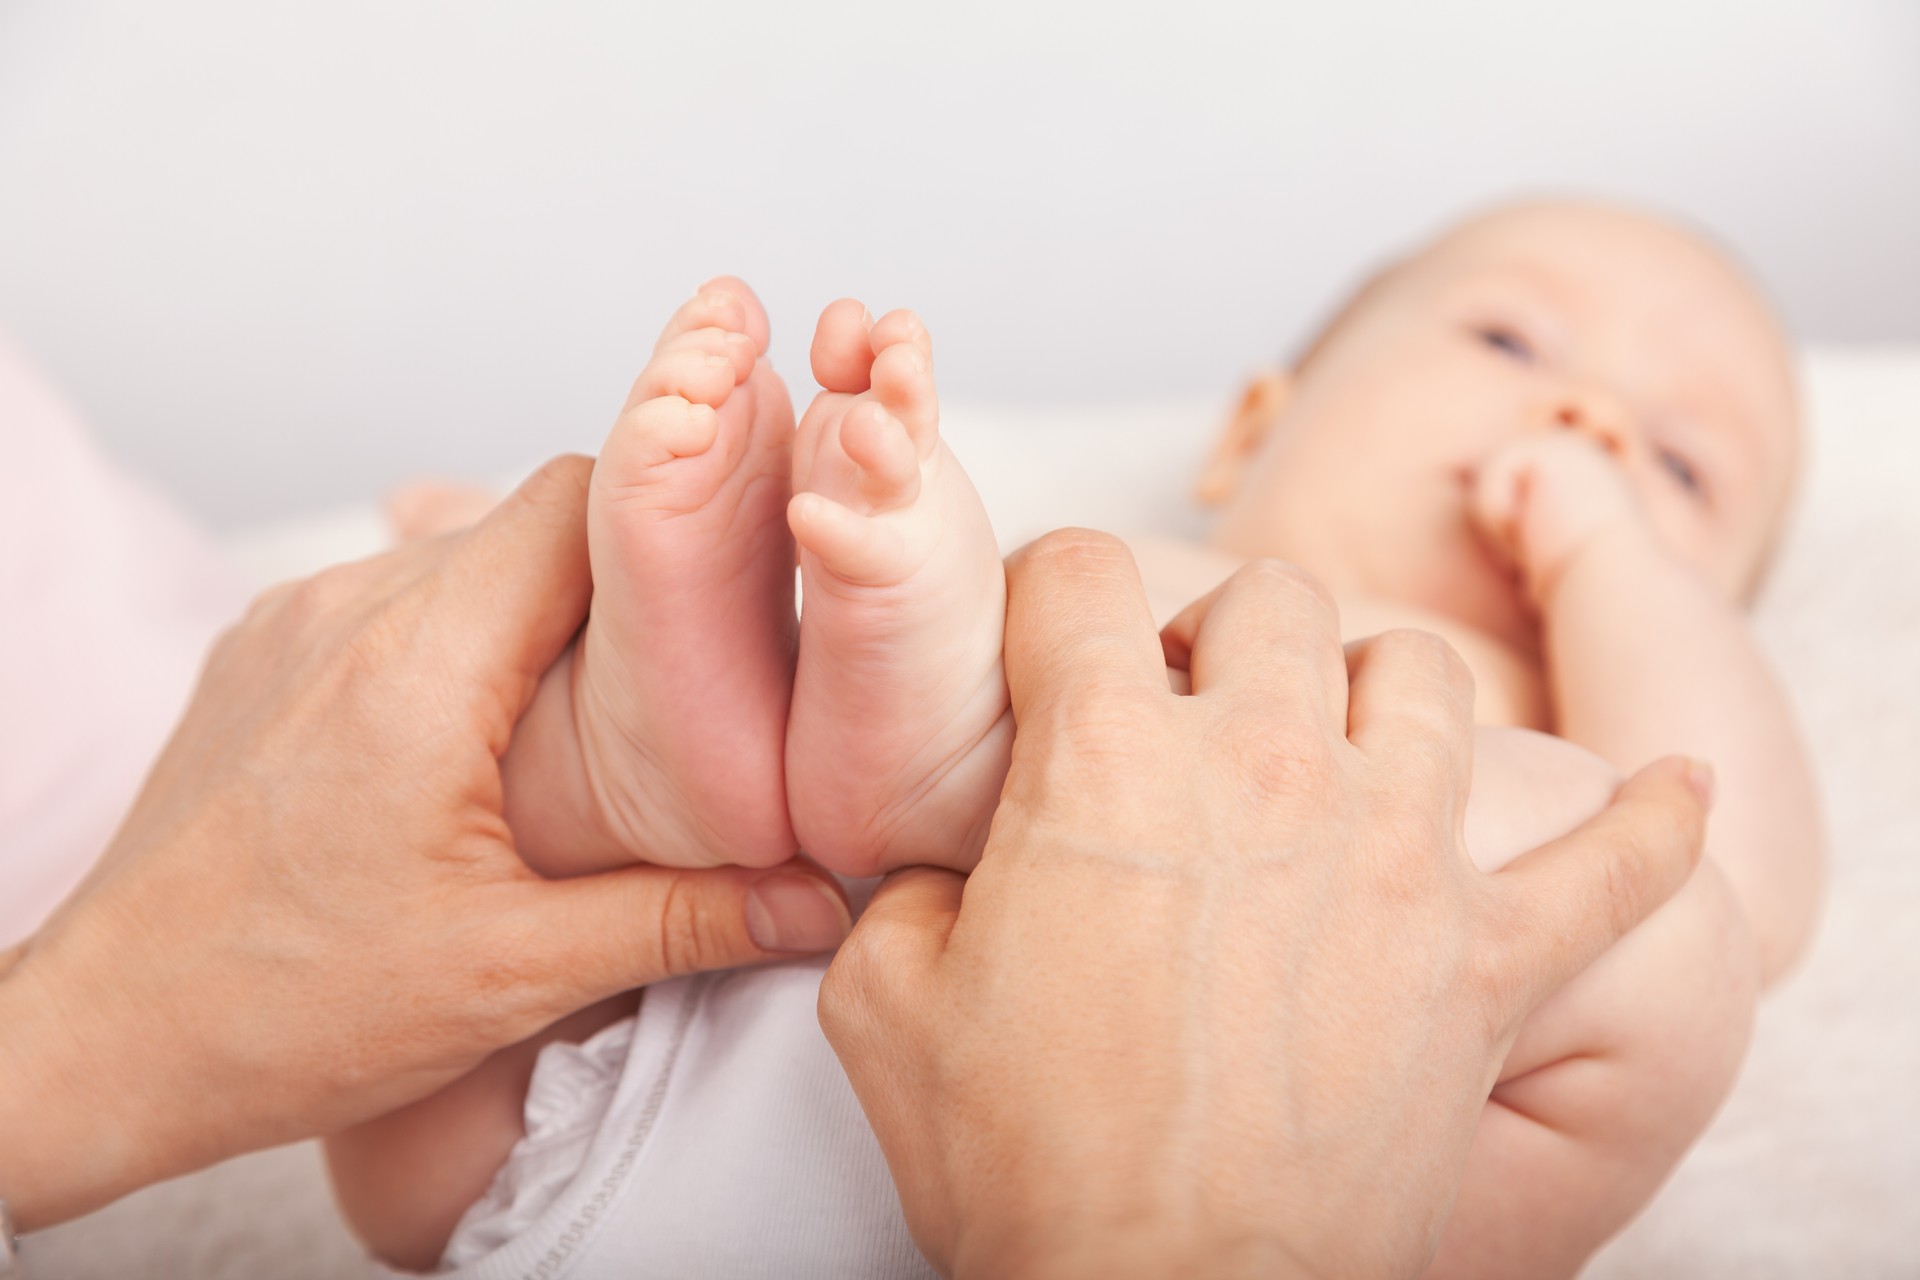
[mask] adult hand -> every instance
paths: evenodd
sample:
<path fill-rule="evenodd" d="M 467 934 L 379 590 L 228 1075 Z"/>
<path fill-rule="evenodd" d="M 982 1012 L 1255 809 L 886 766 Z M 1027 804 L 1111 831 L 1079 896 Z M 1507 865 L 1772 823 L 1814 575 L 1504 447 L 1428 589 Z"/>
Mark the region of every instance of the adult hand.
<path fill-rule="evenodd" d="M 1010 562 L 1006 662 L 1018 727 L 1010 775 L 980 864 L 968 879 L 929 868 L 898 873 L 881 889 L 830 969 L 821 994 L 821 1020 L 881 1141 L 917 1242 L 936 1265 L 956 1275 L 1414 1275 L 1432 1253 L 1495 1075 L 1523 1017 L 1683 884 L 1701 847 L 1704 782 L 1685 761 L 1666 761 L 1635 777 L 1592 823 L 1488 876 L 1470 863 L 1461 834 L 1472 748 L 1472 679 L 1446 644 L 1424 633 L 1392 632 L 1343 654 L 1333 603 L 1309 577 L 1274 561 L 1250 566 L 1156 637 L 1138 576 L 1124 547 L 1105 536 L 1067 532 L 1043 539 Z M 1169 691 L 1166 665 L 1191 668 L 1192 696 Z"/>
<path fill-rule="evenodd" d="M 193 703 L 113 845 L 86 882 L 31 941 L 0 959 L 0 1191 L 23 1230 L 63 1219 L 146 1183 L 254 1148 L 334 1130 L 415 1100 L 576 1008 L 666 976 L 833 946 L 847 925 L 844 904 L 828 878 L 812 867 L 686 871 L 639 867 L 571 881 L 543 881 L 522 864 L 502 815 L 498 760 L 538 679 L 580 627 L 590 594 L 583 520 L 589 461 L 573 457 L 550 464 L 476 528 L 270 591 L 214 650 Z"/>

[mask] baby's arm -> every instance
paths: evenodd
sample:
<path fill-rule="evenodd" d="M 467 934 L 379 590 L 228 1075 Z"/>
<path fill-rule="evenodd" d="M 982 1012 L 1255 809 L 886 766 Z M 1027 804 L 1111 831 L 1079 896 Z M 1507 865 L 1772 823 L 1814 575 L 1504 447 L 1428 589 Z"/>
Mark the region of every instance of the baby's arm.
<path fill-rule="evenodd" d="M 1822 836 L 1812 774 L 1785 698 L 1740 611 L 1662 545 L 1624 478 L 1596 445 L 1565 435 L 1532 439 L 1494 460 L 1481 474 L 1477 497 L 1482 526 L 1515 555 L 1541 615 L 1543 652 L 1557 732 L 1629 772 L 1665 754 L 1683 753 L 1712 762 L 1717 772 L 1717 797 L 1706 846 L 1749 918 L 1765 982 L 1789 967 L 1809 941 L 1821 882 Z"/>

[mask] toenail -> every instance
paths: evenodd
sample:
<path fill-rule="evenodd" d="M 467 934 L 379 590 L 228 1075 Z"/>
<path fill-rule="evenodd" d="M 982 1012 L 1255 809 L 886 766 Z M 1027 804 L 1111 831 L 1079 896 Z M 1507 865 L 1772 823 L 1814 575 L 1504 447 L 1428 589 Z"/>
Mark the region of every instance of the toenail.
<path fill-rule="evenodd" d="M 725 335 L 725 339 L 728 344 L 737 346 L 744 344 L 751 344 L 752 340 L 750 336 L 744 333 L 730 332 Z"/>
<path fill-rule="evenodd" d="M 716 369 L 723 368 L 731 369 L 733 365 L 732 359 L 724 355 L 707 355 L 705 359 L 707 367 Z"/>

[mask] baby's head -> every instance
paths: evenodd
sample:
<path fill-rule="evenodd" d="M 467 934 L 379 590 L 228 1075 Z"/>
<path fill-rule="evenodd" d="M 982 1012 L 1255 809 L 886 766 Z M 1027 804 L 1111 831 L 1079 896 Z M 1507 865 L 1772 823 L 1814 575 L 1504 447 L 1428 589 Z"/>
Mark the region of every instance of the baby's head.
<path fill-rule="evenodd" d="M 1766 302 L 1748 278 L 1715 247 L 1670 223 L 1613 207 L 1529 202 L 1475 217 L 1375 276 L 1347 302 L 1291 369 L 1263 375 L 1249 388 L 1200 485 L 1203 498 L 1225 508 L 1216 539 L 1234 553 L 1292 558 L 1324 577 L 1334 589 L 1395 599 L 1455 617 L 1518 644 L 1530 644 L 1532 627 L 1510 574 L 1469 522 L 1467 501 L 1475 471 L 1493 453 L 1525 432 L 1588 431 L 1624 469 L 1652 526 L 1670 549 L 1734 599 L 1744 598 L 1758 582 L 1780 527 L 1798 460 L 1799 428 L 1790 347 Z"/>

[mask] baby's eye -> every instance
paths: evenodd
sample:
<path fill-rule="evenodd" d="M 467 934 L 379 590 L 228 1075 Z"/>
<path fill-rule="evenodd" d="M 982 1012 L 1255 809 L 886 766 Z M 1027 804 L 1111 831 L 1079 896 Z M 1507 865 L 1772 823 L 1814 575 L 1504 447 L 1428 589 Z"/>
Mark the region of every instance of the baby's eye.
<path fill-rule="evenodd" d="M 1670 449 L 1663 448 L 1656 451 L 1660 464 L 1680 487 L 1696 497 L 1704 497 L 1704 483 L 1696 467 L 1684 456 Z"/>
<path fill-rule="evenodd" d="M 1535 353 L 1530 343 L 1521 335 L 1512 329 L 1498 325 L 1483 325 L 1475 328 L 1474 333 L 1486 345 L 1524 363 L 1533 363 Z"/>

